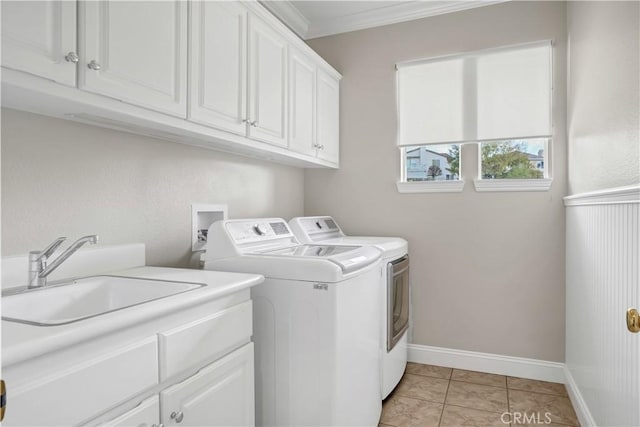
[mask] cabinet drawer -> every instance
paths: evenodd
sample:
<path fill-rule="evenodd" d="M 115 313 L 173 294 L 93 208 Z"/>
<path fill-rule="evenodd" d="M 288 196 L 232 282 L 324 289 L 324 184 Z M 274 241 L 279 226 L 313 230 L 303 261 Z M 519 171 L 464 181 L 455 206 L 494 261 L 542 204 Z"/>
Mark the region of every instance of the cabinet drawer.
<path fill-rule="evenodd" d="M 139 427 L 150 427 L 160 425 L 160 409 L 159 396 L 155 395 L 143 401 L 137 406 L 116 418 L 99 425 L 99 427 L 128 427 L 132 426 Z"/>
<path fill-rule="evenodd" d="M 223 355 L 249 341 L 252 334 L 252 309 L 251 300 L 192 322 L 159 334 L 160 362 L 160 375 L 161 381 L 204 362 Z"/>
<path fill-rule="evenodd" d="M 4 422 L 4 426 L 67 426 L 76 424 L 148 388 L 158 384 L 157 338 L 154 336 L 144 340 L 85 361 L 18 387 L 11 392 Z"/>

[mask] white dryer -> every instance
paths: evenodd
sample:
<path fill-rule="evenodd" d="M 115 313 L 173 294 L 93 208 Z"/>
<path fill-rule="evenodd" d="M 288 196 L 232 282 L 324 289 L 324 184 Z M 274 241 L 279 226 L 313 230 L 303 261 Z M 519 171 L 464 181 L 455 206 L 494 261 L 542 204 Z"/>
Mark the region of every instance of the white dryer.
<path fill-rule="evenodd" d="M 289 226 L 300 243 L 313 244 L 336 245 L 370 245 L 382 250 L 382 261 L 385 271 L 380 284 L 382 297 L 381 302 L 381 328 L 382 334 L 380 338 L 381 366 L 381 391 L 382 399 L 386 398 L 395 387 L 403 376 L 407 363 L 410 292 L 409 283 L 409 268 L 408 245 L 406 239 L 388 237 L 346 236 L 332 217 L 328 216 L 318 216 L 314 217 L 299 217 L 289 220 Z"/>
<path fill-rule="evenodd" d="M 265 276 L 265 282 L 251 290 L 253 300 L 256 386 L 256 421 L 258 425 L 273 426 L 376 426 L 381 413 L 378 307 L 380 303 L 378 282 L 380 274 L 380 251 L 372 247 L 320 245 L 300 245 L 284 219 L 224 220 L 212 224 L 208 232 L 208 244 L 205 256 L 205 269 L 257 273 Z"/>

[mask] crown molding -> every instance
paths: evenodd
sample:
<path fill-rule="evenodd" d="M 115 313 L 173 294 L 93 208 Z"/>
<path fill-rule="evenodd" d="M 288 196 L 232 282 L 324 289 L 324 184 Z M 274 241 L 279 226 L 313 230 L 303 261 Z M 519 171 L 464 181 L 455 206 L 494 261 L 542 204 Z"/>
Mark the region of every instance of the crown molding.
<path fill-rule="evenodd" d="M 510 0 L 488 0 L 460 1 L 413 1 L 384 6 L 364 12 L 317 22 L 311 22 L 306 33 L 301 37 L 308 39 L 364 29 L 408 21 L 470 9 L 502 3 Z M 284 1 L 279 3 L 289 3 Z"/>
<path fill-rule="evenodd" d="M 294 32 L 303 39 L 306 39 L 310 24 L 310 22 L 289 0 L 275 1 L 266 1 L 258 1 L 261 4 Z"/>

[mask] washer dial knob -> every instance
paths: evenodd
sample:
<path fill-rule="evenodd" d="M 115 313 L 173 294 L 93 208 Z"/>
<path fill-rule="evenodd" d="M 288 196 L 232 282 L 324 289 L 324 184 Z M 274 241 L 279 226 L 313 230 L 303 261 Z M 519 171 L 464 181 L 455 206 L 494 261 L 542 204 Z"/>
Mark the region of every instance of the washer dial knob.
<path fill-rule="evenodd" d="M 253 226 L 253 230 L 260 236 L 261 236 L 265 235 L 268 231 L 264 224 L 256 224 Z"/>

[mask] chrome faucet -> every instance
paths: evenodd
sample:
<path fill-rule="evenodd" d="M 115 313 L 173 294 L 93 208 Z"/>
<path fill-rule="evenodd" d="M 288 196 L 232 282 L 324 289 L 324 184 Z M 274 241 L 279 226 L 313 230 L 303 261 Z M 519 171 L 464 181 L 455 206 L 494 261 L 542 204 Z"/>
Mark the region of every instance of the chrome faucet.
<path fill-rule="evenodd" d="M 29 254 L 29 279 L 28 288 L 35 288 L 45 286 L 47 282 L 47 276 L 60 266 L 66 260 L 82 246 L 86 243 L 95 244 L 98 242 L 98 235 L 88 235 L 79 239 L 71 245 L 50 264 L 47 265 L 48 259 L 54 252 L 66 239 L 66 237 L 60 237 L 53 242 L 42 251 L 31 251 Z"/>

